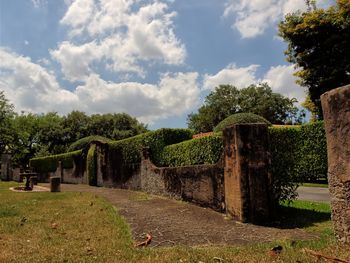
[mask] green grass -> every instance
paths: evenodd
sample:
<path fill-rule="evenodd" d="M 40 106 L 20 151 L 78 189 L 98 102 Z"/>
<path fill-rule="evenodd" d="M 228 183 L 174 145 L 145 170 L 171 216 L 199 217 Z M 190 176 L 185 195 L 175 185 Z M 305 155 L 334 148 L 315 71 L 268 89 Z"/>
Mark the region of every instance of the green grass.
<path fill-rule="evenodd" d="M 317 187 L 328 188 L 328 184 L 326 183 L 304 183 L 300 186 L 311 187 Z"/>
<path fill-rule="evenodd" d="M 86 193 L 16 193 L 7 189 L 15 183 L 0 182 L 0 262 L 126 262 L 219 262 L 219 257 L 225 262 L 297 262 L 315 262 L 301 251 L 304 247 L 323 252 L 321 253 L 349 260 L 350 254 L 349 247 L 337 244 L 333 236 L 329 210 L 329 205 L 302 201 L 297 201 L 290 204 L 283 204 L 278 211 L 283 215 L 278 218 L 281 228 L 293 228 L 298 227 L 320 235 L 317 239 L 309 241 L 294 241 L 282 240 L 274 242 L 240 247 L 190 247 L 178 246 L 167 248 L 152 248 L 134 249 L 129 227 L 110 204 L 95 195 Z M 272 258 L 267 254 L 273 245 L 283 245 L 283 253 L 278 258 Z M 145 199 L 143 195 L 136 198 Z"/>

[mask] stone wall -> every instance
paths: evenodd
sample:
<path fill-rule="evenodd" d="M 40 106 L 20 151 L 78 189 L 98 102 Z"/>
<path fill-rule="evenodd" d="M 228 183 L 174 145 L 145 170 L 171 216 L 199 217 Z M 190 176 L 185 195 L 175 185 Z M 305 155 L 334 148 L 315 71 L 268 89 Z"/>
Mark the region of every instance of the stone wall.
<path fill-rule="evenodd" d="M 350 85 L 349 85 L 327 92 L 321 96 L 321 99 L 326 131 L 327 143 L 328 165 L 328 175 L 329 189 L 331 197 L 332 218 L 336 237 L 341 241 L 350 243 Z"/>
<path fill-rule="evenodd" d="M 270 156 L 268 150 L 268 132 L 266 124 L 237 124 L 224 130 L 225 168 L 225 194 L 226 212 L 231 215 L 234 219 L 244 222 L 251 222 L 260 223 L 268 221 L 271 217 L 271 207 L 272 201 L 271 192 L 271 175 L 269 171 Z"/>
<path fill-rule="evenodd" d="M 211 208 L 220 212 L 226 212 L 239 221 L 259 223 L 270 219 L 271 209 L 269 163 L 267 128 L 266 124 L 257 124 L 251 125 L 244 124 L 231 127 L 224 131 L 225 145 L 225 158 L 214 165 L 199 165 L 179 167 L 157 167 L 150 161 L 148 150 L 144 150 L 141 163 L 124 165 L 122 157 L 109 149 L 109 145 L 99 142 L 93 142 L 96 146 L 96 170 L 98 186 L 113 187 L 144 191 L 153 194 L 168 196 Z M 74 167 L 70 169 L 62 169 L 61 164 L 53 175 L 60 176 L 63 183 L 89 183 L 86 168 L 86 161 L 83 157 L 80 161 L 74 159 Z"/>

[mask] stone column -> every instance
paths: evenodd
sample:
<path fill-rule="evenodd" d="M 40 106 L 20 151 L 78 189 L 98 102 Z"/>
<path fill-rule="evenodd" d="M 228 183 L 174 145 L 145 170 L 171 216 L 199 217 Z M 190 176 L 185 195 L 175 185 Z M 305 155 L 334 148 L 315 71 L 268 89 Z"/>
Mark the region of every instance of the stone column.
<path fill-rule="evenodd" d="M 330 91 L 323 94 L 321 98 L 327 141 L 328 167 L 328 173 L 329 189 L 331 196 L 332 218 L 336 237 L 343 242 L 350 243 L 350 84 Z"/>
<path fill-rule="evenodd" d="M 11 165 L 11 154 L 5 153 L 1 155 L 1 180 L 6 181 L 8 181 L 12 179 L 11 172 L 12 172 Z"/>
<path fill-rule="evenodd" d="M 270 182 L 269 165 L 268 138 L 268 130 L 266 124 L 240 124 L 224 129 L 225 163 L 224 172 L 225 198 L 226 212 L 235 219 L 244 222 L 262 223 L 268 221 L 271 216 Z"/>

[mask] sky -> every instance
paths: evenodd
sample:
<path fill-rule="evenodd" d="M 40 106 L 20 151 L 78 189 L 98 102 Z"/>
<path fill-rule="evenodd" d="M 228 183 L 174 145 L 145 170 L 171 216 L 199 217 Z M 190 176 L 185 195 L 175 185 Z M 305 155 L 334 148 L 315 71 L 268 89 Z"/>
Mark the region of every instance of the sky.
<path fill-rule="evenodd" d="M 198 110 L 207 95 L 221 84 L 230 84 L 240 88 L 266 81 L 274 91 L 303 102 L 306 91 L 295 83 L 294 66 L 286 61 L 284 54 L 287 45 L 278 35 L 278 24 L 287 13 L 306 10 L 305 0 L 7 0 L 0 0 L 0 90 L 4 91 L 6 98 L 14 105 L 17 112 L 47 113 L 54 112 L 65 115 L 75 109 L 89 114 L 126 112 L 146 124 L 151 129 L 166 127 L 187 127 L 187 115 Z M 316 4 L 322 8 L 333 4 L 331 0 L 321 0 Z"/>

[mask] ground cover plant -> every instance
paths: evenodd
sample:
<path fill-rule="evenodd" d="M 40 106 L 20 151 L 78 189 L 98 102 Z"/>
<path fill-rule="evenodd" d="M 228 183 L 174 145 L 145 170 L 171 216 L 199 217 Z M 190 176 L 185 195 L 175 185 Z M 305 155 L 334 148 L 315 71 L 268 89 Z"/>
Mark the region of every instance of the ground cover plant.
<path fill-rule="evenodd" d="M 284 217 L 281 217 L 280 227 L 299 227 L 320 235 L 320 238 L 310 241 L 277 241 L 272 243 L 260 244 L 237 247 L 220 246 L 192 247 L 177 246 L 164 248 L 148 248 L 140 249 L 134 247 L 128 226 L 113 207 L 101 198 L 89 193 L 16 193 L 9 190 L 10 186 L 18 185 L 16 183 L 0 182 L 0 245 L 1 249 L 0 262 L 144 262 L 221 262 L 248 262 L 297 262 L 314 262 L 311 257 L 302 252 L 303 248 L 309 248 L 334 257 L 350 260 L 350 252 L 348 247 L 336 243 L 332 231 L 329 205 L 317 203 L 297 201 L 288 207 L 285 203 L 282 207 Z M 269 255 L 270 248 L 280 244 L 283 248 L 282 253 L 276 257 Z M 140 200 L 136 197 L 140 194 L 135 193 L 135 202 L 144 202 L 144 197 Z"/>

